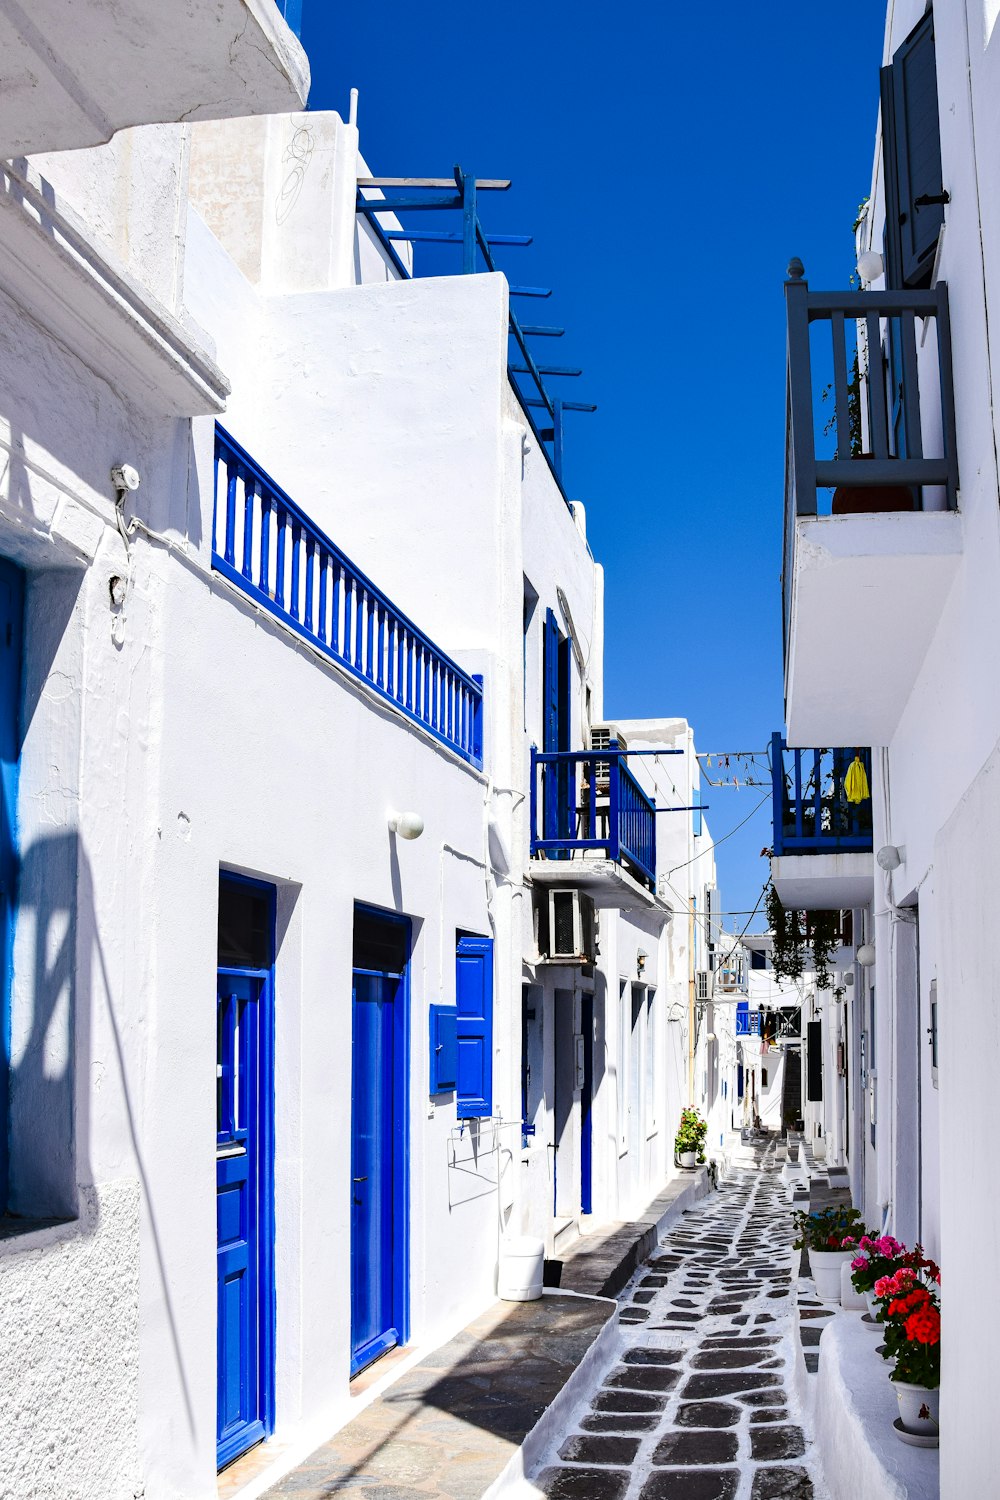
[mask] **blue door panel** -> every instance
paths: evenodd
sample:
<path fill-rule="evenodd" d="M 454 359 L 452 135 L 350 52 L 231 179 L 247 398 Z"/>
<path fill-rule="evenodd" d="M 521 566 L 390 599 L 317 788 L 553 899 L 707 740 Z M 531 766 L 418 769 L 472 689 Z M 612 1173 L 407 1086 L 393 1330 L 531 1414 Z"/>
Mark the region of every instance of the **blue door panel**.
<path fill-rule="evenodd" d="M 400 1215 L 397 1208 L 402 1130 L 398 1097 L 400 975 L 354 971 L 353 1002 L 351 1202 L 351 1374 L 356 1373 L 402 1338 L 397 1307 L 402 1256 Z"/>
<path fill-rule="evenodd" d="M 23 647 L 24 573 L 8 560 L 0 557 L 0 1214 L 8 1207 L 7 1125 L 10 1076 L 10 993 L 14 923 L 18 883 L 17 808 L 20 744 L 20 713 Z"/>
<path fill-rule="evenodd" d="M 270 1246 L 271 1221 L 270 1118 L 271 1079 L 269 1038 L 271 981 L 270 973 L 220 969 L 218 979 L 216 1185 L 217 1223 L 217 1462 L 221 1468 L 268 1434 L 273 1428 L 273 1369 L 271 1364 L 273 1291 Z"/>

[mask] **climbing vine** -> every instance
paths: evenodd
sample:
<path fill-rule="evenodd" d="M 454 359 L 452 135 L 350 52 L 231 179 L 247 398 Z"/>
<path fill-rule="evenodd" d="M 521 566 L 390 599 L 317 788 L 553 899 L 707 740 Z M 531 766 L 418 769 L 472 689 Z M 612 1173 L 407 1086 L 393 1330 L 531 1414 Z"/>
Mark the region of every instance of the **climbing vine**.
<path fill-rule="evenodd" d="M 830 963 L 834 950 L 840 945 L 840 913 L 836 911 L 801 912 L 789 910 L 783 907 L 772 883 L 766 896 L 766 912 L 769 927 L 773 935 L 772 966 L 775 978 L 779 983 L 786 980 L 794 983 L 800 979 L 805 969 L 807 953 L 811 953 L 811 969 L 815 972 L 817 989 L 827 989 L 832 985 Z"/>

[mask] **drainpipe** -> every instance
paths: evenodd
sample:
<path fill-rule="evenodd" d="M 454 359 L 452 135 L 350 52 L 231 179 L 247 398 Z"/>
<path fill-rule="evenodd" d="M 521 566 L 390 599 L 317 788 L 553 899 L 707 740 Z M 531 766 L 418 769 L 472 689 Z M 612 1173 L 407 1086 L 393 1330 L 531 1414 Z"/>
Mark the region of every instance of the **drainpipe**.
<path fill-rule="evenodd" d="M 356 232 L 356 210 L 359 138 L 357 124 L 358 89 L 351 89 L 349 120 L 338 127 L 334 148 L 334 164 L 331 215 L 330 288 L 341 288 L 353 285 L 355 280 L 354 259 Z"/>

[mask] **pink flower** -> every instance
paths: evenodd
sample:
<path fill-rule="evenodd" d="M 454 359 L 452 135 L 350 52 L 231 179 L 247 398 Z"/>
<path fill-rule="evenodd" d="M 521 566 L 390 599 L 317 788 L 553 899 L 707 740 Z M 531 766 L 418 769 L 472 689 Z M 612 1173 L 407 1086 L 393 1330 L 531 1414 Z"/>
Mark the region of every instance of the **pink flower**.
<path fill-rule="evenodd" d="M 851 1270 L 858 1271 L 866 1268 L 868 1264 L 867 1256 L 857 1256 L 851 1263 Z"/>
<path fill-rule="evenodd" d="M 841 1242 L 842 1248 L 853 1246 L 856 1242 L 853 1236 L 844 1236 Z"/>

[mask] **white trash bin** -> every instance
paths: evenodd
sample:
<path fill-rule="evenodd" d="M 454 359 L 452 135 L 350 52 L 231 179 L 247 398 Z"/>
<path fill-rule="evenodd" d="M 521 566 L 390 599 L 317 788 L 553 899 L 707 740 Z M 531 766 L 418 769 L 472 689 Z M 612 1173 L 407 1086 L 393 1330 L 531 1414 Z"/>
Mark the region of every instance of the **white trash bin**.
<path fill-rule="evenodd" d="M 544 1241 L 528 1237 L 512 1237 L 501 1240 L 499 1261 L 498 1296 L 503 1300 L 519 1302 L 540 1299 L 543 1293 Z"/>

